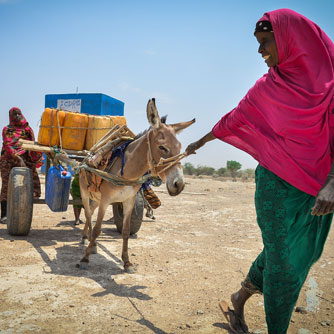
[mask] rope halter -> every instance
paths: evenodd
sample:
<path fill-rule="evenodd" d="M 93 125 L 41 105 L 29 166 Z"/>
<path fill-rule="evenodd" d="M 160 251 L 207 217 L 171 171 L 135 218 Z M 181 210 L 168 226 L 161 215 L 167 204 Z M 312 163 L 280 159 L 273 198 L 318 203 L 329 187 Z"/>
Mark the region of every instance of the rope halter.
<path fill-rule="evenodd" d="M 147 139 L 148 151 L 148 163 L 149 167 L 152 177 L 160 177 L 160 174 L 164 172 L 173 166 L 179 163 L 181 159 L 189 155 L 185 153 L 181 153 L 175 156 L 166 159 L 162 158 L 160 158 L 160 160 L 157 164 L 155 161 L 152 154 L 152 150 L 150 140 L 150 136 L 151 130 L 149 130 L 146 135 Z"/>

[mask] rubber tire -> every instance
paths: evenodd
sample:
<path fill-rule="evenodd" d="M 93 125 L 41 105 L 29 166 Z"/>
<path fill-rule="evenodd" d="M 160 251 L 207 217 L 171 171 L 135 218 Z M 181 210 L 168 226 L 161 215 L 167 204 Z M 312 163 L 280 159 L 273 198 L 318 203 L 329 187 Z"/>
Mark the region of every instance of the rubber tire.
<path fill-rule="evenodd" d="M 143 218 L 144 208 L 144 201 L 142 196 L 139 191 L 138 193 L 137 191 L 136 197 L 135 204 L 132 212 L 130 226 L 130 235 L 134 234 L 138 232 L 141 226 Z M 123 223 L 123 215 L 122 204 L 120 203 L 114 203 L 113 206 L 114 222 L 116 225 L 117 229 L 119 233 L 122 233 Z"/>
<path fill-rule="evenodd" d="M 24 167 L 13 167 L 10 173 L 8 185 L 7 202 L 7 230 L 10 235 L 19 236 L 19 235 L 24 236 L 29 234 L 31 226 L 33 211 L 33 179 L 31 169 Z"/>

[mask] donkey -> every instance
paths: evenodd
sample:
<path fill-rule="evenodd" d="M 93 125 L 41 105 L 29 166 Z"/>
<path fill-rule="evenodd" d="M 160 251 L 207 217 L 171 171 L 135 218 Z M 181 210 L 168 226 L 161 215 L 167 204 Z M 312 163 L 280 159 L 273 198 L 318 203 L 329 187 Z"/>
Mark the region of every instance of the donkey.
<path fill-rule="evenodd" d="M 182 166 L 179 162 L 160 172 L 155 167 L 161 158 L 166 159 L 176 156 L 180 153 L 181 145 L 177 139 L 176 134 L 194 123 L 195 119 L 191 121 L 167 125 L 161 121 L 155 103 L 155 99 L 150 99 L 147 105 L 147 116 L 150 126 L 149 130 L 144 133 L 128 145 L 124 155 L 125 161 L 124 166 L 122 166 L 122 159 L 117 158 L 109 173 L 120 176 L 123 170 L 122 178 L 131 181 L 139 180 L 149 170 L 157 170 L 157 174 L 166 185 L 169 195 L 176 196 L 184 189 L 185 183 Z M 126 185 L 116 185 L 111 182 L 103 181 L 100 186 L 99 191 L 92 193 L 88 191 L 87 179 L 85 175 L 86 171 L 81 170 L 79 176 L 81 195 L 85 213 L 86 221 L 83 231 L 83 239 L 87 239 L 89 230 L 90 238 L 90 242 L 80 263 L 80 268 L 87 268 L 90 254 L 96 251 L 96 240 L 101 231 L 101 226 L 106 209 L 112 203 L 121 202 L 123 206 L 123 222 L 122 237 L 123 241 L 122 256 L 125 271 L 131 273 L 135 271 L 133 265 L 130 261 L 128 251 L 128 241 L 130 233 L 130 224 L 131 216 L 135 201 L 136 194 L 141 186 L 140 184 Z M 93 212 L 98 207 L 97 222 L 92 230 L 91 219 Z"/>

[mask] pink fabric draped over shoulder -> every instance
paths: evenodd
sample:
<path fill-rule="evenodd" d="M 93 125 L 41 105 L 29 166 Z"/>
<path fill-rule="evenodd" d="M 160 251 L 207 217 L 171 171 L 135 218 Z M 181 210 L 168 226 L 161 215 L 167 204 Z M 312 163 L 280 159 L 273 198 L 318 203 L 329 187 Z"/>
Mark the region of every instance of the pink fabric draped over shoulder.
<path fill-rule="evenodd" d="M 333 151 L 331 147 L 333 139 L 334 77 L 334 45 L 327 35 L 314 23 L 305 17 L 289 9 L 280 9 L 265 14 L 259 21 L 266 20 L 271 22 L 276 42 L 279 58 L 279 64 L 269 69 L 268 73 L 258 80 L 241 101 L 237 107 L 223 117 L 214 127 L 212 131 L 216 137 L 241 149 L 253 156 L 260 164 L 291 184 L 301 190 L 315 196 L 325 181 L 333 162 Z"/>

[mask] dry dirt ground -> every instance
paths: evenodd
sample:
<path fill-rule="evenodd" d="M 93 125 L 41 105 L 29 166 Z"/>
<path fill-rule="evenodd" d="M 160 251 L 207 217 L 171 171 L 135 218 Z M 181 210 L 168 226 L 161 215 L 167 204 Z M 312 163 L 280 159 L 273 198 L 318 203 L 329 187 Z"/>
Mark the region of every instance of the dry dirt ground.
<path fill-rule="evenodd" d="M 238 182 L 207 178 L 187 178 L 186 189 L 177 197 L 168 197 L 163 185 L 157 189 L 163 205 L 155 211 L 156 221 L 145 219 L 139 232 L 129 242 L 131 259 L 138 265 L 137 274 L 124 274 L 120 256 L 122 241 L 113 224 L 107 221 L 112 215 L 111 207 L 106 216 L 102 233 L 98 240 L 98 254 L 91 256 L 89 270 L 81 270 L 76 267 L 84 252 L 84 248 L 79 242 L 83 225 L 74 226 L 72 207 L 63 213 L 52 213 L 46 205 L 35 205 L 31 231 L 27 237 L 15 237 L 8 235 L 5 224 L 0 226 L 0 333 L 145 333 L 168 334 L 176 333 L 217 334 L 228 333 L 228 327 L 218 307 L 218 300 L 228 298 L 239 286 L 251 263 L 261 250 L 261 236 L 257 226 L 253 202 L 254 190 L 254 181 Z M 303 289 L 297 305 L 306 309 L 306 314 L 294 312 L 289 332 L 299 334 L 334 333 L 334 236 L 332 228 L 323 256 L 311 271 Z M 262 296 L 254 296 L 249 301 L 246 314 L 250 329 L 257 334 L 266 332 Z"/>

